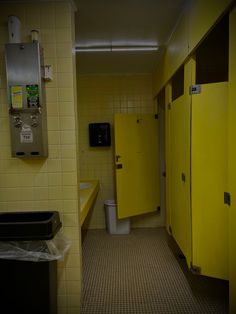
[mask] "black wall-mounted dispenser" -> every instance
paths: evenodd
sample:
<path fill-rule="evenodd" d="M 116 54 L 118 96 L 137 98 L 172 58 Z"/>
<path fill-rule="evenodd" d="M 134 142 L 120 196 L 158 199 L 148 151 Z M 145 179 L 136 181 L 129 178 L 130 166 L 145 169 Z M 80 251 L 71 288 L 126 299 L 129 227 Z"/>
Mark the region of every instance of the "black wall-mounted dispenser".
<path fill-rule="evenodd" d="M 110 124 L 111 123 L 90 123 L 89 126 L 89 142 L 91 147 L 104 147 L 111 146 Z"/>

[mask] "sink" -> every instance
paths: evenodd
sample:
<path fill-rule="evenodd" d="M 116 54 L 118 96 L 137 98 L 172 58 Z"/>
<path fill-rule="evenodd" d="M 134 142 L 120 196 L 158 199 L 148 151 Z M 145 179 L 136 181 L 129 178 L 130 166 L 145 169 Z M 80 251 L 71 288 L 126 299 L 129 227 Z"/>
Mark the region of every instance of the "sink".
<path fill-rule="evenodd" d="M 84 201 L 84 197 L 80 196 L 80 203 L 81 205 Z"/>
<path fill-rule="evenodd" d="M 87 189 L 91 187 L 93 185 L 89 182 L 80 182 L 80 187 L 79 185 L 80 190 Z"/>
<path fill-rule="evenodd" d="M 20 240 L 24 241 L 33 240 L 47 240 L 52 239 L 62 226 L 59 215 L 58 211 L 37 211 L 33 212 L 0 212 L 0 241 L 16 241 Z"/>

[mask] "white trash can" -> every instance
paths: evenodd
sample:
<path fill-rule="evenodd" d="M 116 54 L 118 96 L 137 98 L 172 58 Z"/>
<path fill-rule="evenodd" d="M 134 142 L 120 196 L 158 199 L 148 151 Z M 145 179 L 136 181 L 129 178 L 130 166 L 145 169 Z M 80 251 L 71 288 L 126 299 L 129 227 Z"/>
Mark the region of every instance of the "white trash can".
<path fill-rule="evenodd" d="M 117 216 L 117 209 L 116 204 L 114 200 L 106 200 L 104 204 L 105 205 L 106 219 L 106 223 L 107 229 L 110 234 L 129 234 L 130 232 L 130 219 L 128 218 L 122 219 L 118 219 Z"/>

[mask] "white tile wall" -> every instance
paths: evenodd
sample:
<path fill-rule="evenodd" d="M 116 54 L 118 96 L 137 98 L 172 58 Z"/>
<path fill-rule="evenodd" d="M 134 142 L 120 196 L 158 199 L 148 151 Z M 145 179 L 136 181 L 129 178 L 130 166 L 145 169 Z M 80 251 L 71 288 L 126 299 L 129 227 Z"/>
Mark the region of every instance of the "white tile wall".
<path fill-rule="evenodd" d="M 88 124 L 94 122 L 110 122 L 113 127 L 113 118 L 115 113 L 155 113 L 156 106 L 152 94 L 152 75 L 141 74 L 139 75 L 89 75 L 79 76 L 78 85 L 78 104 L 79 126 L 79 142 L 80 170 L 81 178 L 88 179 L 99 179 L 100 183 L 100 190 L 89 222 L 85 224 L 86 228 L 105 228 L 104 200 L 115 198 L 114 183 L 115 179 L 114 174 L 113 139 L 111 148 L 90 148 L 88 137 Z M 155 214 L 150 214 L 132 219 L 132 227 L 155 227 L 159 225 L 160 218 Z"/>

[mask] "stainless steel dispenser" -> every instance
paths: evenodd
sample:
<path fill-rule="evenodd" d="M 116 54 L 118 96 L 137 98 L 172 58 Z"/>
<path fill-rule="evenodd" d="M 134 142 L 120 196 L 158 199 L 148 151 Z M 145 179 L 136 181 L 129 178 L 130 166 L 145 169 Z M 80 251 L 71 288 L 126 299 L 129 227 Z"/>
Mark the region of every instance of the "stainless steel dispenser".
<path fill-rule="evenodd" d="M 14 157 L 45 157 L 48 155 L 47 134 L 46 106 L 45 97 L 45 93 L 43 77 L 44 72 L 42 51 L 38 42 L 33 42 L 31 43 L 14 43 L 6 44 L 6 67 L 8 91 L 10 127 L 11 133 L 12 155 Z"/>

